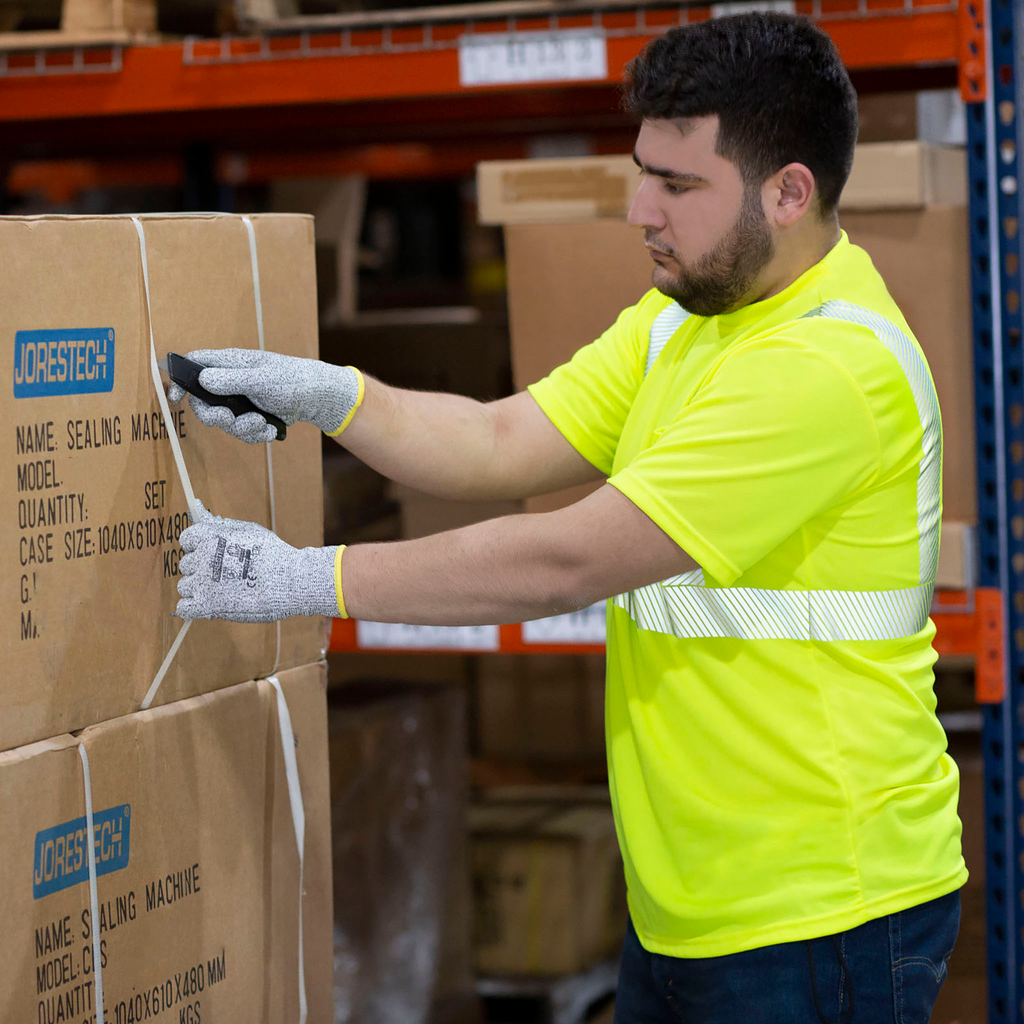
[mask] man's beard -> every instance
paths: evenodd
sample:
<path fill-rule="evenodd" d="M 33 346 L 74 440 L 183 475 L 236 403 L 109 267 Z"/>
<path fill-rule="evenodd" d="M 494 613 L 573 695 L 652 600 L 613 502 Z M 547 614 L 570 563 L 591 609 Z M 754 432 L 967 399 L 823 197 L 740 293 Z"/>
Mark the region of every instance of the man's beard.
<path fill-rule="evenodd" d="M 700 258 L 692 269 L 682 268 L 676 276 L 667 283 L 651 282 L 664 294 L 695 315 L 709 317 L 733 310 L 750 291 L 759 273 L 775 254 L 774 243 L 762 206 L 759 189 L 745 188 L 741 209 L 736 222 L 730 232 L 718 242 L 712 250 Z M 648 230 L 644 241 L 678 259 L 676 252 L 661 245 L 654 234 Z M 667 274 L 667 268 L 659 267 Z"/>

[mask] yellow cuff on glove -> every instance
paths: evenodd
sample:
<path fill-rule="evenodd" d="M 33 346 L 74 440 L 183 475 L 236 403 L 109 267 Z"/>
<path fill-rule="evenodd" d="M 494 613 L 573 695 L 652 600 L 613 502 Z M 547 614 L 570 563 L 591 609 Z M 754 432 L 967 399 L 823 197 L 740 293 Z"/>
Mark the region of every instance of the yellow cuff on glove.
<path fill-rule="evenodd" d="M 358 385 L 358 391 L 356 399 L 352 407 L 348 412 L 341 424 L 336 430 L 328 434 L 329 437 L 337 437 L 344 431 L 351 421 L 356 412 L 361 405 L 365 395 L 365 382 L 362 373 L 355 367 L 350 366 L 345 369 L 352 370 L 356 376 Z"/>
<path fill-rule="evenodd" d="M 334 573 L 338 611 L 341 618 L 349 618 L 344 601 L 342 585 L 342 558 L 346 545 L 339 545 L 336 552 L 334 566 Z"/>

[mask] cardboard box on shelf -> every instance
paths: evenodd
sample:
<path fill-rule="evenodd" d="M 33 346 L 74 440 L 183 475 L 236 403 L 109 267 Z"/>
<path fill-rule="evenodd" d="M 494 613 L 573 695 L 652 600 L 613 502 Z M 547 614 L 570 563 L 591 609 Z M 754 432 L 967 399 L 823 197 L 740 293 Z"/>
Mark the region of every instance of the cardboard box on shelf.
<path fill-rule="evenodd" d="M 604 717 L 605 661 L 603 655 L 490 655 L 479 660 L 475 689 L 474 755 L 482 758 L 514 761 L 603 762 L 605 756 Z"/>
<path fill-rule="evenodd" d="M 621 947 L 627 916 L 622 866 L 610 807 L 587 804 L 561 806 L 548 804 L 524 805 L 493 802 L 470 808 L 470 860 L 473 880 L 476 968 L 482 974 L 567 974 L 584 970 Z"/>
<path fill-rule="evenodd" d="M 973 390 L 963 384 L 973 379 L 973 354 L 969 283 L 969 244 L 965 189 L 953 189 L 958 205 L 917 205 L 922 196 L 930 194 L 928 177 L 913 178 L 938 150 L 959 165 L 964 151 L 900 143 L 857 148 L 862 167 L 872 167 L 869 179 L 880 173 L 879 155 L 887 154 L 894 167 L 892 197 L 900 195 L 914 208 L 841 211 L 840 220 L 853 242 L 866 248 L 922 346 L 935 380 L 944 426 L 944 510 L 946 517 L 971 524 L 976 518 Z M 541 378 L 607 329 L 622 309 L 634 303 L 650 287 L 651 263 L 637 232 L 621 219 L 609 218 L 551 223 L 510 223 L 505 229 L 513 377 L 518 390 Z M 544 511 L 580 498 L 588 488 L 527 500 L 526 511 Z M 481 182 L 507 165 L 480 165 Z"/>
<path fill-rule="evenodd" d="M 277 694 L 269 681 L 249 682 L 0 754 L 0 816 L 6 825 L 0 843 L 0 915 L 7 925 L 0 942 L 5 969 L 0 975 L 0 1020 L 81 1021 L 95 1019 L 93 947 L 100 942 L 104 1003 L 107 1020 L 204 1019 L 269 1024 L 298 1019 L 299 900 L 301 891 L 305 983 L 311 1021 L 331 1021 L 331 886 L 327 738 L 324 669 L 319 663 L 281 673 L 279 680 L 289 710 L 305 820 L 304 863 L 302 881 L 283 752 Z M 87 754 L 94 823 L 99 919 L 93 919 L 88 872 L 82 746 Z"/>
<path fill-rule="evenodd" d="M 0 524 L 13 564 L 1 602 L 8 670 L 0 687 L 0 750 L 136 711 L 182 624 L 170 616 L 176 604 L 181 531 L 188 525 L 187 508 L 150 372 L 150 321 L 158 355 L 200 347 L 258 347 L 255 295 L 248 232 L 239 216 L 145 216 L 151 308 L 147 308 L 139 236 L 130 217 L 4 218 L 1 222 L 0 333 L 9 340 L 8 395 L 0 404 L 0 430 L 6 438 L 8 488 Z M 307 217 L 253 216 L 267 347 L 293 355 L 316 356 L 317 333 L 312 223 Z M 267 452 L 199 424 L 185 402 L 171 414 L 196 494 L 216 514 L 271 524 Z M 160 704 L 272 672 L 278 651 L 276 627 L 199 621 L 188 634 L 156 697 Z M 296 547 L 322 543 L 321 441 L 315 428 L 302 424 L 272 447 L 277 533 Z M 317 661 L 325 646 L 324 620 L 294 619 L 282 624 L 279 668 Z"/>
<path fill-rule="evenodd" d="M 928 89 L 930 90 L 861 94 L 858 99 L 859 128 L 858 143 L 911 140 L 948 145 L 964 145 L 966 141 L 966 114 L 963 102 L 957 89 Z"/>
<path fill-rule="evenodd" d="M 972 525 L 945 518 L 941 525 L 941 539 L 935 587 L 951 589 L 968 589 L 976 586 L 978 576 L 976 563 L 977 555 L 975 530 Z"/>
<path fill-rule="evenodd" d="M 977 491 L 973 378 L 973 333 L 971 319 L 969 229 L 967 209 L 962 204 L 913 210 L 850 213 L 840 216 L 852 242 L 866 249 L 926 355 L 938 395 L 943 428 L 943 513 L 946 518 L 972 524 L 977 519 Z"/>
<path fill-rule="evenodd" d="M 507 324 L 503 314 L 482 314 L 478 320 L 467 322 L 421 322 L 372 324 L 365 321 L 377 313 L 366 313 L 364 319 L 353 324 L 322 330 L 320 341 L 323 358 L 338 364 L 351 364 L 393 386 L 416 390 L 452 392 L 487 402 L 511 394 Z M 382 318 L 387 319 L 389 311 L 379 311 Z"/>
<path fill-rule="evenodd" d="M 867 143 L 857 146 L 852 170 L 840 201 L 840 211 L 890 209 L 917 209 L 930 205 L 964 204 L 967 193 L 966 151 L 962 147 L 937 145 L 912 141 Z"/>
<path fill-rule="evenodd" d="M 61 32 L 73 35 L 87 36 L 94 33 L 102 36 L 114 29 L 132 33 L 154 33 L 157 27 L 157 0 L 63 0 L 61 14 Z"/>
<path fill-rule="evenodd" d="M 388 493 L 401 507 L 402 539 L 413 539 L 426 536 L 502 516 L 512 515 L 522 511 L 522 502 L 509 500 L 457 502 L 435 497 L 393 482 L 388 485 Z"/>

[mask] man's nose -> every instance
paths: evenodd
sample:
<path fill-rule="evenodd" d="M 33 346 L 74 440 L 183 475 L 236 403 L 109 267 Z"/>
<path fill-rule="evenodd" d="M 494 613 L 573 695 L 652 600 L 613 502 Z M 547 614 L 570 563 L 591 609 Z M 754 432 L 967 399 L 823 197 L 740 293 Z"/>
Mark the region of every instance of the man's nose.
<path fill-rule="evenodd" d="M 651 228 L 656 231 L 662 230 L 665 225 L 664 217 L 656 200 L 655 188 L 656 184 L 651 178 L 645 175 L 642 179 L 634 197 L 627 216 L 627 221 L 630 226 Z"/>

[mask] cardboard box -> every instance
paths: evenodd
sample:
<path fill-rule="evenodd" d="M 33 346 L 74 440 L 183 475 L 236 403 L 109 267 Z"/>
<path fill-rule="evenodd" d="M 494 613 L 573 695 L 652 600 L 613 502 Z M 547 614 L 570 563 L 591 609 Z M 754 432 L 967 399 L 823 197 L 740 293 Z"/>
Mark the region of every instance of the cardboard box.
<path fill-rule="evenodd" d="M 955 146 L 940 146 L 913 141 L 868 143 L 857 146 L 853 167 L 840 201 L 840 211 L 891 209 L 920 209 L 929 205 L 949 205 L 964 204 L 967 194 L 967 165 L 965 149 Z"/>
<path fill-rule="evenodd" d="M 522 501 L 452 501 L 425 494 L 409 487 L 391 482 L 388 487 L 388 493 L 401 507 L 402 539 L 414 539 L 466 526 L 494 518 L 520 513 L 524 507 Z"/>
<path fill-rule="evenodd" d="M 6 924 L 0 943 L 5 968 L 0 974 L 0 1019 L 6 1021 L 78 1022 L 95 1019 L 92 948 L 99 933 L 106 1019 L 277 1024 L 298 1019 L 299 861 L 284 764 L 275 690 L 263 680 L 243 684 L 0 754 L 0 819 L 6 823 L 0 845 L 0 917 Z M 305 853 L 302 903 L 305 981 L 311 1021 L 331 1021 L 330 848 L 325 682 L 322 664 L 280 674 L 291 719 L 305 816 Z M 93 920 L 88 879 L 83 772 L 78 746 L 88 754 L 96 841 L 99 926 Z"/>
<path fill-rule="evenodd" d="M 944 519 L 941 526 L 941 538 L 935 587 L 951 589 L 970 589 L 977 585 L 977 550 L 974 526 L 949 519 Z"/>
<path fill-rule="evenodd" d="M 86 35 L 92 33 L 104 34 L 112 30 L 120 30 L 132 33 L 151 33 L 157 30 L 157 0 L 63 0 L 61 16 L 61 29 L 63 33 Z"/>
<path fill-rule="evenodd" d="M 621 948 L 627 917 L 623 871 L 610 807 L 581 804 L 567 807 L 492 803 L 473 806 L 470 817 L 476 960 L 477 971 L 486 974 L 566 974 L 582 971 Z"/>
<path fill-rule="evenodd" d="M 476 172 L 480 223 L 510 225 L 625 218 L 641 178 L 630 154 L 576 158 L 481 162 Z M 857 146 L 852 170 L 840 201 L 840 209 L 919 208 L 929 204 L 964 203 L 967 185 L 966 156 L 964 148 L 909 141 L 867 143 Z"/>
<path fill-rule="evenodd" d="M 503 315 L 483 315 L 479 321 L 466 323 L 433 322 L 377 325 L 361 323 L 327 329 L 321 332 L 320 346 L 324 359 L 342 365 L 351 364 L 393 386 L 407 389 L 450 392 L 488 401 L 503 397 L 511 393 L 507 324 Z"/>
<path fill-rule="evenodd" d="M 0 511 L 0 528 L 12 562 L 1 604 L 7 671 L 0 685 L 0 750 L 136 711 L 182 623 L 170 616 L 176 606 L 180 533 L 188 524 L 187 509 L 151 377 L 149 330 L 138 235 L 130 217 L 0 218 L 0 336 L 8 338 L 8 389 L 0 407 L 0 432 L 5 436 L 8 484 Z M 157 355 L 199 347 L 258 347 L 256 311 L 248 235 L 239 216 L 145 217 L 153 326 Z M 317 334 L 312 222 L 307 217 L 259 216 L 254 218 L 267 348 L 299 356 L 317 356 Z M 270 524 L 267 451 L 198 424 L 186 402 L 174 411 L 174 424 L 197 497 L 218 514 Z M 276 626 L 199 622 L 193 625 L 156 698 L 161 704 L 272 672 L 277 648 Z M 272 448 L 278 534 L 294 546 L 321 545 L 323 524 L 320 435 L 314 427 L 300 423 Z M 322 657 L 326 633 L 322 619 L 294 619 L 282 624 L 280 668 L 310 663 Z"/>
<path fill-rule="evenodd" d="M 920 91 L 863 94 L 858 97 L 859 131 L 858 143 L 865 143 L 916 139 L 925 142 L 946 145 L 966 145 L 966 114 L 964 104 L 957 89 L 929 89 Z"/>
<path fill-rule="evenodd" d="M 476 683 L 474 755 L 489 759 L 534 762 L 605 761 L 604 716 L 605 660 L 603 655 L 490 655 L 479 660 Z"/>
<path fill-rule="evenodd" d="M 640 181 L 637 167 L 630 154 L 608 156 L 483 162 L 477 166 L 478 220 L 483 224 L 510 224 L 625 217 Z"/>
<path fill-rule="evenodd" d="M 971 315 L 969 222 L 966 206 L 932 206 L 926 209 L 844 214 L 840 219 L 852 242 L 867 250 L 927 357 L 938 396 L 943 427 L 943 513 L 946 518 L 972 524 L 977 520 L 977 493 L 973 351 L 973 331 Z"/>

